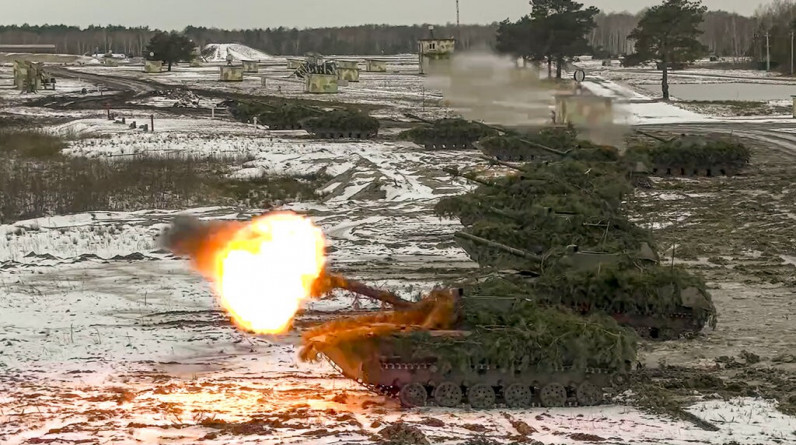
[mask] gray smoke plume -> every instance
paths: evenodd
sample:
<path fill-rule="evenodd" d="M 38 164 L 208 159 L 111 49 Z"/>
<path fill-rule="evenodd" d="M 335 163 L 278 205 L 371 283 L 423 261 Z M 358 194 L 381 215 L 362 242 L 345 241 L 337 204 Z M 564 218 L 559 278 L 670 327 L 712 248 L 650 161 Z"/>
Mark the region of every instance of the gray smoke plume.
<path fill-rule="evenodd" d="M 571 88 L 549 82 L 539 68 L 531 64 L 524 68 L 511 58 L 488 52 L 467 52 L 456 54 L 448 64 L 441 64 L 439 68 L 429 70 L 429 75 L 426 80 L 426 88 L 442 91 L 446 104 L 467 119 L 508 127 L 523 128 L 534 128 L 551 125 L 556 94 L 574 92 Z M 600 145 L 610 145 L 622 148 L 629 129 L 626 125 L 606 123 L 579 126 L 580 137 Z M 602 115 L 606 121 L 613 122 L 618 113 L 615 104 L 608 116 Z"/>

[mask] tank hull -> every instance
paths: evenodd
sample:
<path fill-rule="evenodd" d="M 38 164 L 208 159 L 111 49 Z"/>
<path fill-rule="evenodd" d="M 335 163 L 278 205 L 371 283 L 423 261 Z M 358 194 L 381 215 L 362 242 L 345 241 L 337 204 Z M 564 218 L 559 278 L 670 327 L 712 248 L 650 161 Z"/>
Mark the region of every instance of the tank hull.
<path fill-rule="evenodd" d="M 402 405 L 409 407 L 431 405 L 449 407 L 465 405 L 478 409 L 488 409 L 500 404 L 510 407 L 595 405 L 603 403 L 605 393 L 612 393 L 623 385 L 628 370 L 566 366 L 555 367 L 533 366 L 521 370 L 507 369 L 488 363 L 479 363 L 461 367 L 449 367 L 439 357 L 424 353 L 419 346 L 408 350 L 403 346 L 397 352 L 396 341 L 400 336 L 387 336 L 334 344 L 328 347 L 321 345 L 316 348 L 345 376 L 360 383 L 374 392 L 399 399 Z M 466 336 L 466 331 L 431 331 L 432 336 L 442 338 Z"/>

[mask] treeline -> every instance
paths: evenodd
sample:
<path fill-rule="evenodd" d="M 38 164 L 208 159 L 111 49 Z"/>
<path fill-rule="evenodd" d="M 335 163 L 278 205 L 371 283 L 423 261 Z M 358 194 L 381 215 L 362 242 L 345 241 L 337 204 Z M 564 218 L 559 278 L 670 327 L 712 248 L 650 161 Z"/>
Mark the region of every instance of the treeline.
<path fill-rule="evenodd" d="M 708 11 L 705 15 L 705 20 L 701 27 L 704 32 L 699 38 L 700 43 L 706 46 L 711 54 L 721 57 L 739 57 L 752 55 L 755 30 L 757 29 L 758 18 L 745 17 L 737 14 L 723 11 Z M 637 26 L 640 16 L 626 13 L 616 13 L 612 14 L 600 14 L 595 19 L 597 26 L 589 36 L 589 42 L 592 47 L 607 55 L 625 55 L 633 52 L 633 43 L 627 39 L 627 35 Z"/>
<path fill-rule="evenodd" d="M 295 29 L 281 27 L 277 28 L 244 30 L 228 30 L 188 26 L 183 32 L 200 47 L 210 43 L 240 43 L 273 55 L 301 55 L 311 52 L 326 54 L 361 54 L 368 55 L 413 53 L 417 51 L 417 39 L 429 36 L 428 25 L 400 26 L 376 25 L 365 25 L 335 28 Z M 0 43 L 13 44 L 27 44 L 42 43 L 55 44 L 57 52 L 73 54 L 105 53 L 109 51 L 136 56 L 142 56 L 149 40 L 158 31 L 145 27 L 129 28 L 118 26 L 93 26 L 83 29 L 71 26 L 57 25 L 23 26 L 0 26 Z M 457 37 L 460 49 L 474 49 L 489 48 L 494 45 L 496 25 L 463 25 L 458 28 L 454 25 L 435 26 L 433 32 L 436 37 Z"/>
<path fill-rule="evenodd" d="M 211 43 L 241 43 L 273 55 L 302 55 L 308 52 L 345 55 L 360 54 L 366 55 L 415 53 L 418 38 L 428 37 L 428 25 L 401 26 L 379 25 L 348 26 L 350 27 L 302 29 L 280 27 L 276 28 L 243 30 L 228 30 L 189 26 L 183 32 L 199 46 Z M 86 28 L 65 25 L 19 26 L 0 26 L 0 43 L 13 44 L 54 43 L 59 53 L 81 54 L 114 52 L 137 56 L 142 55 L 148 41 L 158 31 L 147 27 L 93 26 Z M 755 17 L 751 18 L 721 11 L 709 11 L 706 15 L 700 40 L 712 53 L 721 57 L 760 56 L 760 39 L 755 40 L 755 32 L 763 28 L 764 21 L 781 23 L 776 29 L 776 51 L 780 51 L 780 44 L 790 43 L 790 28 L 783 25 L 790 20 L 793 2 L 778 0 Z M 596 18 L 597 27 L 588 35 L 589 45 L 599 50 L 600 55 L 622 55 L 632 52 L 632 44 L 626 37 L 637 24 L 639 16 L 625 13 L 599 14 Z M 453 25 L 435 26 L 435 36 L 459 38 L 460 49 L 495 48 L 495 34 L 498 24 L 487 25 L 463 25 L 458 29 Z"/>
<path fill-rule="evenodd" d="M 790 73 L 793 54 L 794 34 L 796 30 L 796 3 L 792 0 L 777 0 L 766 6 L 759 8 L 756 14 L 757 24 L 754 35 L 752 54 L 755 60 L 764 66 L 766 61 L 766 33 L 768 33 L 768 39 L 771 62 L 771 68 L 778 71 Z"/>

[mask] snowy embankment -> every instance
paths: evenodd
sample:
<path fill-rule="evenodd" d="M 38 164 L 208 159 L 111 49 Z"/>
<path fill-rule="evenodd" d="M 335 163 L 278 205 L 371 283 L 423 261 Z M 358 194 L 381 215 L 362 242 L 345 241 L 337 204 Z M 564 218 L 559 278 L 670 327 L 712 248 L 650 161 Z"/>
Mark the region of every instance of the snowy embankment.
<path fill-rule="evenodd" d="M 205 58 L 209 62 L 225 62 L 228 55 L 231 55 L 234 61 L 259 61 L 272 60 L 274 57 L 261 51 L 249 47 L 241 44 L 207 44 L 202 52 Z"/>

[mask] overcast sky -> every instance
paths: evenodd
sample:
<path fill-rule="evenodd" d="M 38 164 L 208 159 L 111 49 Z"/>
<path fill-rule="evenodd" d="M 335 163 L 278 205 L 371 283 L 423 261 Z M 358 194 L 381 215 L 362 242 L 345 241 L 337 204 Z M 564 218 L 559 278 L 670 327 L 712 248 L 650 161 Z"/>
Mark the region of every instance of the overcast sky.
<path fill-rule="evenodd" d="M 169 29 L 181 29 L 188 25 L 225 28 L 310 27 L 367 24 L 402 24 L 455 22 L 455 0 L 0 0 L 0 24 L 36 24 L 53 23 L 84 26 L 92 24 L 147 25 L 152 28 Z M 527 0 L 461 0 L 461 23 L 488 23 L 525 14 L 530 8 Z M 606 11 L 637 11 L 643 7 L 659 3 L 661 0 L 579 0 L 587 5 L 594 5 Z M 769 1 L 763 0 L 702 0 L 711 9 L 720 9 L 751 15 L 759 5 Z"/>

